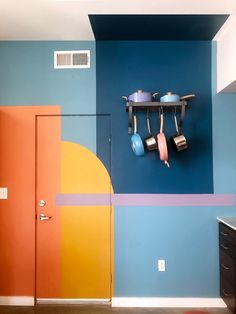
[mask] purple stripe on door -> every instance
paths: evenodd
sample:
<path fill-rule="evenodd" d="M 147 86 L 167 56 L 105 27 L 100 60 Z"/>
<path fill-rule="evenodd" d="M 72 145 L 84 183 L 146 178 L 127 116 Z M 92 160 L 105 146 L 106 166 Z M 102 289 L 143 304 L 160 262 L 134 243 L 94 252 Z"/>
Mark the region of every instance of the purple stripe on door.
<path fill-rule="evenodd" d="M 102 206 L 106 205 L 119 206 L 235 206 L 235 195 L 229 194 L 110 194 L 57 194 L 56 197 L 56 205 L 61 206 Z"/>

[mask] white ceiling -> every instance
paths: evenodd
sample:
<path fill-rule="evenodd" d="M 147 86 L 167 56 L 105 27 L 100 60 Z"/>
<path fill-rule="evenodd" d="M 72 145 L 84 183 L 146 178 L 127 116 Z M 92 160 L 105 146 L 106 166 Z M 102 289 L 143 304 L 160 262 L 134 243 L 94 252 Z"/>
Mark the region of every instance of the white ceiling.
<path fill-rule="evenodd" d="M 236 15 L 236 0 L 19 0 L 0 0 L 0 40 L 94 40 L 93 33 L 88 18 L 88 14 L 229 14 Z"/>

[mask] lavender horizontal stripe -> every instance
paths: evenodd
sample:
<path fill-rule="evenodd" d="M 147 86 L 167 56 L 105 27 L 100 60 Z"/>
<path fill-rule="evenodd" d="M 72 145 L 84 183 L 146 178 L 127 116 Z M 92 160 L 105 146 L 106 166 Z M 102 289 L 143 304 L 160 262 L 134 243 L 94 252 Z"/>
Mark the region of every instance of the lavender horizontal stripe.
<path fill-rule="evenodd" d="M 121 206 L 235 206 L 235 195 L 229 194 L 111 194 L 57 194 L 56 197 L 56 205 L 61 206 L 100 206 L 104 205 Z"/>
<path fill-rule="evenodd" d="M 62 204 L 62 206 L 91 205 L 97 206 L 102 205 L 110 205 L 111 203 L 111 195 L 109 194 L 59 194 L 57 195 L 56 196 L 56 205 L 61 206 Z"/>

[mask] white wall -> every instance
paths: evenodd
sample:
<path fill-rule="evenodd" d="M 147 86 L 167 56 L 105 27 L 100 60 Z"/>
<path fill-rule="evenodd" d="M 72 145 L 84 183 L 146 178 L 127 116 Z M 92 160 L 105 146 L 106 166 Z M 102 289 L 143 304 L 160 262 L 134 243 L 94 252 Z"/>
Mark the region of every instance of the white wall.
<path fill-rule="evenodd" d="M 236 113 L 236 93 L 217 93 L 216 87 L 217 51 L 218 46 L 216 41 L 212 41 L 212 122 L 213 130 L 212 134 L 213 146 L 213 162 L 214 184 L 214 194 L 236 194 L 236 147 L 235 143 L 236 125 L 235 121 Z"/>
<path fill-rule="evenodd" d="M 230 19 L 221 35 L 219 37 L 217 41 L 217 92 L 236 92 L 236 14 L 230 18 Z"/>

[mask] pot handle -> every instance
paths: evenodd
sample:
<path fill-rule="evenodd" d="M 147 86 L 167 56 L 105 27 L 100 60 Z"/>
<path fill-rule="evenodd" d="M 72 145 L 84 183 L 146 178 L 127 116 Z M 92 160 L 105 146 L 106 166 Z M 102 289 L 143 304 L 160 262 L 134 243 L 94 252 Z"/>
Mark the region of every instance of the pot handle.
<path fill-rule="evenodd" d="M 122 96 L 122 99 L 127 102 L 128 101 L 128 97 L 126 96 Z"/>
<path fill-rule="evenodd" d="M 138 133 L 137 132 L 137 120 L 136 113 L 134 113 L 134 134 Z"/>
<path fill-rule="evenodd" d="M 180 134 L 179 129 L 178 122 L 177 121 L 176 112 L 174 115 L 174 121 L 177 134 L 178 136 Z"/>
<path fill-rule="evenodd" d="M 163 111 L 160 116 L 160 133 L 163 133 L 164 121 Z"/>
<path fill-rule="evenodd" d="M 188 99 L 195 97 L 195 94 L 191 94 L 189 95 L 181 96 L 180 99 L 180 101 Z"/>
<path fill-rule="evenodd" d="M 150 122 L 149 113 L 149 109 L 147 109 L 147 127 L 149 136 L 151 136 L 151 131 Z"/>
<path fill-rule="evenodd" d="M 169 169 L 170 167 L 170 166 L 167 160 L 165 160 L 164 163 Z"/>
<path fill-rule="evenodd" d="M 157 93 L 153 93 L 152 96 L 154 99 L 155 99 L 158 94 L 159 96 L 159 92 L 155 92 Z"/>
<path fill-rule="evenodd" d="M 180 119 L 179 123 L 178 127 L 179 125 L 179 132 L 181 132 L 181 128 L 182 128 L 185 116 L 185 106 L 186 105 L 182 104 L 181 109 Z"/>
<path fill-rule="evenodd" d="M 128 109 L 129 122 L 128 125 L 128 134 L 131 134 L 132 132 L 132 118 L 133 110 L 132 106 L 129 106 Z"/>

